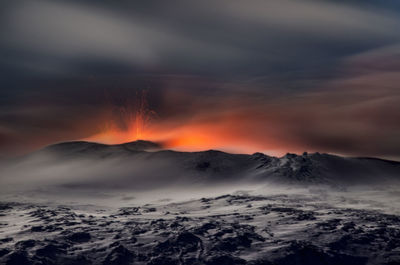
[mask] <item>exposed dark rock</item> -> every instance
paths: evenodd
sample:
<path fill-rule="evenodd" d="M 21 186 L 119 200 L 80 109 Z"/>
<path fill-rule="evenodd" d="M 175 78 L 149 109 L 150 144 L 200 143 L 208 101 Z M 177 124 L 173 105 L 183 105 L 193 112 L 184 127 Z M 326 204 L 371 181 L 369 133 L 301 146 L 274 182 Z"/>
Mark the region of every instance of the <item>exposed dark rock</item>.
<path fill-rule="evenodd" d="M 227 255 L 223 255 L 221 256 L 213 257 L 209 258 L 206 262 L 206 265 L 242 265 L 246 264 L 246 261 L 242 259 L 235 257 Z"/>
<path fill-rule="evenodd" d="M 2 248 L 4 249 L 0 249 L 0 257 L 2 257 L 8 254 L 9 252 L 10 254 L 10 250 L 6 249 Z"/>
<path fill-rule="evenodd" d="M 135 256 L 134 254 L 123 246 L 119 244 L 119 246 L 113 249 L 107 256 L 103 262 L 104 265 L 127 265 L 131 264 Z"/>
<path fill-rule="evenodd" d="M 9 210 L 12 209 L 12 206 L 6 203 L 0 203 L 0 212 L 3 211 Z"/>
<path fill-rule="evenodd" d="M 200 238 L 189 232 L 182 232 L 177 236 L 170 238 L 167 240 L 158 244 L 154 249 L 155 253 L 170 253 L 170 254 L 182 251 L 186 253 L 189 252 L 195 251 L 200 247 L 201 243 L 202 243 Z"/>
<path fill-rule="evenodd" d="M 78 233 L 74 233 L 67 237 L 68 239 L 69 240 L 74 242 L 79 243 L 87 242 L 91 240 L 91 235 L 89 233 L 85 232 L 76 232 Z"/>
<path fill-rule="evenodd" d="M 208 231 L 208 230 L 217 228 L 217 225 L 214 223 L 209 222 L 204 224 L 203 224 L 200 229 L 203 231 Z"/>
<path fill-rule="evenodd" d="M 36 255 L 39 256 L 45 257 L 54 258 L 58 255 L 66 252 L 65 250 L 65 246 L 61 245 L 49 244 L 44 247 L 39 249 L 36 251 Z"/>
<path fill-rule="evenodd" d="M 29 260 L 26 252 L 15 252 L 11 254 L 10 254 L 6 262 L 6 265 L 30 265 L 32 264 L 30 260 Z"/>
<path fill-rule="evenodd" d="M 232 252 L 237 250 L 237 249 L 241 247 L 248 248 L 251 246 L 252 241 L 248 236 L 244 235 L 240 235 L 236 237 L 229 237 L 224 239 L 213 248 L 215 250 Z"/>
<path fill-rule="evenodd" d="M 0 242 L 5 243 L 13 241 L 13 238 L 9 237 L 4 238 L 0 239 Z"/>
<path fill-rule="evenodd" d="M 31 232 L 41 232 L 45 230 L 43 226 L 33 226 L 35 227 L 31 227 Z"/>
<path fill-rule="evenodd" d="M 16 245 L 17 248 L 21 248 L 24 249 L 34 247 L 36 245 L 36 241 L 31 239 L 30 240 L 26 240 L 17 242 Z"/>
<path fill-rule="evenodd" d="M 282 265 L 287 265 L 291 264 L 298 265 L 335 265 L 339 264 L 348 265 L 364 265 L 369 260 L 364 257 L 350 256 L 336 253 L 335 255 L 329 254 L 311 244 L 306 242 L 301 242 L 295 241 L 290 244 L 287 250 L 288 254 L 283 257 L 273 260 L 273 264 Z"/>
<path fill-rule="evenodd" d="M 189 232 L 182 232 L 184 233 L 180 233 L 176 239 L 175 242 L 178 246 L 185 248 L 186 251 L 192 251 L 196 250 L 201 242 L 200 238 Z"/>
<path fill-rule="evenodd" d="M 168 257 L 158 257 L 151 260 L 151 261 L 146 264 L 148 265 L 176 265 L 180 264 L 178 260 Z"/>
<path fill-rule="evenodd" d="M 138 207 L 125 207 L 120 209 L 120 215 L 140 215 L 140 211 L 139 213 L 140 208 Z"/>
<path fill-rule="evenodd" d="M 146 213 L 152 212 L 156 212 L 158 210 L 156 208 L 152 207 L 148 208 L 146 208 L 142 211 Z"/>
<path fill-rule="evenodd" d="M 58 262 L 57 263 L 57 264 L 68 265 L 89 265 L 93 264 L 92 262 L 85 257 L 83 256 L 79 256 L 77 257 L 65 257 Z"/>

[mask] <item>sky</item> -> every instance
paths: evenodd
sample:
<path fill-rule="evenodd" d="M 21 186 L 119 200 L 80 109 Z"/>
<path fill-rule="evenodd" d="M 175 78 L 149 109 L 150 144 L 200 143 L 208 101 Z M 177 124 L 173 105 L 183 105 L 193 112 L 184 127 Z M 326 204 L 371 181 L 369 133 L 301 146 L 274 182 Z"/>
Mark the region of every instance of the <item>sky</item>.
<path fill-rule="evenodd" d="M 188 151 L 214 149 L 240 153 L 262 152 L 273 155 L 282 155 L 288 152 L 324 152 L 352 156 L 371 156 L 400 160 L 400 3 L 396 0 L 375 1 L 363 0 L 336 1 L 330 0 L 277 0 L 131 1 L 16 0 L 0 2 L 0 157 L 26 153 L 57 142 L 77 140 L 87 140 L 111 144 L 143 139 L 157 141 L 169 148 Z"/>

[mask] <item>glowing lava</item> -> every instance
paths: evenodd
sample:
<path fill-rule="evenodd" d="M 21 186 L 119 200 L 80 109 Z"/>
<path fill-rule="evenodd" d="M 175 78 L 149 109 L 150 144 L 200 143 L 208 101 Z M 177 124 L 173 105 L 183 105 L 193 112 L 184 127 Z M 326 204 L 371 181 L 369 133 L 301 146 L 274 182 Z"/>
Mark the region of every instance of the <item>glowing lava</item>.
<path fill-rule="evenodd" d="M 110 116 L 105 118 L 107 121 L 99 133 L 83 140 L 105 143 L 106 144 L 116 144 L 129 142 L 137 140 L 146 140 L 156 142 L 164 146 L 165 148 L 182 151 L 199 151 L 213 149 L 237 153 L 251 153 L 268 150 L 268 154 L 277 154 L 278 147 L 282 146 L 282 142 L 270 141 L 268 135 L 259 132 L 258 127 L 254 125 L 259 123 L 258 117 L 253 115 L 253 113 L 243 113 L 243 110 L 239 111 L 216 112 L 211 109 L 205 115 L 201 113 L 191 116 L 187 119 L 172 119 L 156 120 L 156 113 L 150 109 L 146 99 L 146 91 L 138 92 L 134 102 L 128 104 L 124 104 L 117 108 L 113 107 Z"/>
<path fill-rule="evenodd" d="M 149 122 L 148 117 L 143 116 L 144 113 L 139 112 L 138 118 L 133 120 L 126 131 L 115 126 L 109 128 L 100 133 L 84 140 L 86 140 L 111 144 L 123 143 L 133 141 L 140 139 L 160 143 L 164 148 L 181 151 L 200 151 L 214 149 L 236 153 L 253 153 L 259 151 L 265 151 L 265 146 L 269 146 L 269 154 L 281 154 L 273 151 L 270 144 L 261 145 L 251 138 L 247 137 L 239 130 L 235 130 L 239 121 L 230 121 L 224 118 L 220 121 L 205 121 L 193 120 L 186 123 L 180 124 L 165 122 Z"/>
<path fill-rule="evenodd" d="M 150 109 L 146 97 L 148 93 L 144 90 L 136 93 L 135 101 L 129 103 L 129 100 L 120 106 L 116 107 L 114 106 L 110 108 L 111 110 L 109 114 L 105 119 L 107 120 L 102 128 L 101 128 L 99 133 L 89 137 L 83 140 L 99 142 L 109 144 L 115 144 L 133 141 L 147 137 L 146 132 L 152 121 L 156 116 L 156 113 Z"/>

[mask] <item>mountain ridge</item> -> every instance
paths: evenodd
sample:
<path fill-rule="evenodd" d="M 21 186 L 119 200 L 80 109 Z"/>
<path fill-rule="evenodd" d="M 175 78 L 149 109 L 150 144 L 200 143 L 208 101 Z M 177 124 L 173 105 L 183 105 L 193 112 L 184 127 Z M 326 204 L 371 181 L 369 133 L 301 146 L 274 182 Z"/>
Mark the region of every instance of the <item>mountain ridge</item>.
<path fill-rule="evenodd" d="M 131 151 L 170 151 L 180 153 L 194 153 L 215 152 L 219 152 L 234 155 L 242 155 L 255 156 L 259 154 L 263 155 L 268 157 L 281 159 L 286 157 L 317 156 L 326 156 L 339 157 L 353 159 L 371 160 L 375 160 L 392 164 L 399 164 L 400 166 L 400 161 L 393 160 L 376 157 L 360 156 L 341 156 L 336 154 L 328 153 L 312 152 L 314 153 L 303 152 L 303 154 L 298 154 L 289 152 L 282 156 L 273 156 L 260 152 L 256 152 L 252 154 L 232 153 L 216 149 L 210 149 L 195 151 L 180 151 L 169 149 L 164 149 L 162 143 L 155 142 L 146 140 L 137 140 L 133 141 L 119 144 L 105 144 L 96 142 L 86 141 L 70 141 L 62 142 L 46 146 L 38 151 L 51 150 L 58 149 L 58 147 L 67 147 L 73 145 L 85 145 L 89 147 L 102 147 L 109 148 L 118 147 L 125 148 Z"/>
<path fill-rule="evenodd" d="M 281 157 L 270 156 L 259 152 L 252 154 L 233 154 L 217 150 L 209 150 L 193 152 L 185 152 L 163 149 L 161 143 L 140 140 L 121 144 L 111 145 L 81 141 L 77 141 L 60 143 L 46 147 L 33 155 L 46 153 L 51 161 L 58 161 L 77 160 L 82 158 L 97 162 L 117 160 L 127 164 L 136 162 L 140 165 L 146 165 L 153 174 L 161 163 L 165 166 L 157 174 L 170 171 L 183 176 L 191 176 L 200 181 L 219 181 L 247 179 L 254 181 L 263 181 L 267 180 L 276 182 L 317 183 L 335 184 L 342 183 L 383 182 L 389 180 L 400 180 L 400 162 L 368 157 L 344 157 L 332 154 L 318 153 L 304 153 L 300 155 L 289 153 Z"/>

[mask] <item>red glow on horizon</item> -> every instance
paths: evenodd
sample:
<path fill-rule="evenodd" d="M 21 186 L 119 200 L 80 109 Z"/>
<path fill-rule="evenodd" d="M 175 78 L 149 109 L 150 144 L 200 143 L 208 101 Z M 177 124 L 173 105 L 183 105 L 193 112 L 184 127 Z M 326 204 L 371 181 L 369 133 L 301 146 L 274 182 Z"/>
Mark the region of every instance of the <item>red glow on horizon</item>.
<path fill-rule="evenodd" d="M 132 129 L 124 131 L 116 129 L 108 130 L 84 139 L 84 140 L 98 142 L 108 144 L 119 144 L 139 140 L 145 140 L 162 143 L 165 148 L 182 151 L 199 151 L 213 149 L 235 152 L 251 153 L 261 151 L 260 147 L 257 147 L 244 141 L 238 141 L 233 135 L 219 134 L 209 126 L 198 126 L 190 125 L 188 126 L 182 126 L 171 131 L 167 129 L 165 130 L 155 130 L 155 128 L 151 128 L 143 131 L 139 134 L 136 133 L 136 129 L 132 125 Z"/>
<path fill-rule="evenodd" d="M 146 137 L 145 133 L 152 120 L 156 113 L 149 108 L 147 100 L 147 91 L 143 90 L 136 93 L 136 100 L 133 102 L 129 102 L 117 108 L 113 106 L 110 117 L 106 117 L 105 125 L 101 129 L 99 133 L 84 139 L 85 140 L 98 142 L 108 144 L 116 144 L 138 140 Z M 113 114 L 116 114 L 118 122 L 117 123 Z M 123 124 L 123 127 L 116 125 L 119 123 Z"/>
<path fill-rule="evenodd" d="M 229 120 L 208 122 L 202 121 L 192 121 L 184 124 L 172 125 L 168 123 L 148 123 L 146 126 L 138 128 L 136 126 L 142 126 L 141 121 L 133 120 L 131 125 L 125 131 L 116 127 L 109 127 L 105 130 L 83 140 L 98 142 L 108 144 L 119 144 L 139 140 L 145 140 L 162 143 L 164 148 L 180 151 L 200 151 L 213 149 L 236 153 L 245 153 L 264 152 L 273 155 L 281 155 L 285 153 L 277 149 L 274 143 L 266 142 L 266 139 L 260 142 L 250 136 L 246 138 L 237 127 L 242 121 L 236 120 Z"/>
<path fill-rule="evenodd" d="M 259 127 L 260 119 L 253 113 L 249 113 L 242 110 L 238 111 L 222 111 L 216 112 L 211 110 L 207 112 L 202 112 L 195 116 L 185 120 L 179 119 L 171 119 L 162 121 L 154 119 L 157 114 L 149 108 L 146 97 L 146 91 L 142 91 L 136 94 L 136 100 L 130 104 L 123 105 L 123 107 L 111 108 L 111 112 L 114 116 L 105 117 L 105 126 L 96 134 L 82 140 L 104 143 L 105 144 L 118 144 L 140 140 L 146 140 L 161 143 L 164 148 L 182 151 L 200 151 L 212 149 L 236 153 L 244 153 L 265 152 L 272 155 L 281 155 L 282 142 L 272 141 L 267 134 L 261 132 Z M 264 126 L 267 123 L 263 121 Z"/>

